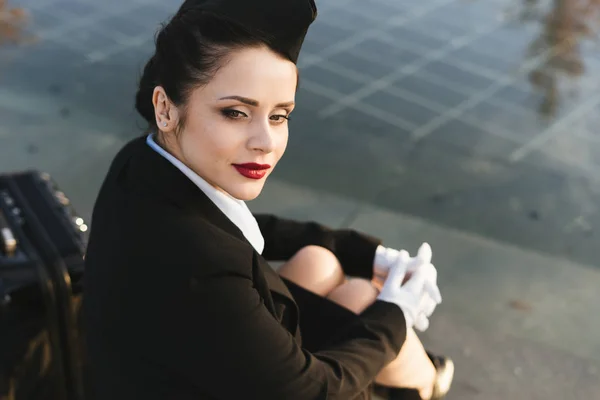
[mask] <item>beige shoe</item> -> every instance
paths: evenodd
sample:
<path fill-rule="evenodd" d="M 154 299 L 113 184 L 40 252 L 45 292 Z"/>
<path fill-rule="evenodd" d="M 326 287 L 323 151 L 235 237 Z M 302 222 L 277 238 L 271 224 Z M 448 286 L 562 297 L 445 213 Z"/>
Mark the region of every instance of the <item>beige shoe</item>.
<path fill-rule="evenodd" d="M 437 376 L 435 382 L 432 396 L 430 400 L 440 400 L 444 398 L 450 390 L 454 375 L 454 362 L 449 358 L 441 356 L 437 356 L 430 353 L 427 353 L 435 367 L 437 372 Z"/>
<path fill-rule="evenodd" d="M 454 377 L 454 363 L 450 358 L 442 356 L 437 356 L 430 353 L 427 353 L 432 362 L 436 368 L 437 374 L 434 384 L 432 395 L 430 399 L 422 399 L 419 394 L 418 390 L 410 388 L 394 388 L 373 384 L 373 393 L 382 398 L 388 400 L 443 400 L 449 391 Z"/>

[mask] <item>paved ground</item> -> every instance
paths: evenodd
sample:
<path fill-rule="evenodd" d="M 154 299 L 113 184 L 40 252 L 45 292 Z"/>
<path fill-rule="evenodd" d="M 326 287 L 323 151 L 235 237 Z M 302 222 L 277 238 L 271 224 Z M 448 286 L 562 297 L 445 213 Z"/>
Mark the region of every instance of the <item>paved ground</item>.
<path fill-rule="evenodd" d="M 451 355 L 457 363 L 457 375 L 450 400 L 482 399 L 487 400 L 524 399 L 555 400 L 597 398 L 600 390 L 600 348 L 598 318 L 600 307 L 598 300 L 600 274 L 597 269 L 499 243 L 479 236 L 442 227 L 422 219 L 324 192 L 308 190 L 304 187 L 274 180 L 270 182 L 262 196 L 250 204 L 253 211 L 262 212 L 273 210 L 288 217 L 301 219 L 312 218 L 335 227 L 350 227 L 367 232 L 376 232 L 389 246 L 403 246 L 414 251 L 425 240 L 434 248 L 434 261 L 438 267 L 440 284 L 444 299 L 433 318 L 431 327 L 422 337 L 429 349 Z"/>
<path fill-rule="evenodd" d="M 274 209 L 286 215 L 315 219 L 337 226 L 352 226 L 380 236 L 393 245 L 415 249 L 423 239 L 432 242 L 446 301 L 424 339 L 429 346 L 454 356 L 458 362 L 458 380 L 452 399 L 588 399 L 598 397 L 600 361 L 600 268 L 598 242 L 600 183 L 596 172 L 600 162 L 600 140 L 597 129 L 600 119 L 600 52 L 575 30 L 588 20 L 578 14 L 575 1 L 539 2 L 512 0 L 329 0 L 320 5 L 320 17 L 309 33 L 300 63 L 301 79 L 289 150 L 262 198 L 251 204 L 257 209 Z M 133 110 L 133 96 L 140 67 L 151 52 L 153 31 L 180 3 L 155 0 L 13 0 L 10 4 L 27 8 L 31 18 L 22 36 L 37 36 L 36 44 L 18 46 L 7 44 L 0 48 L 0 171 L 34 167 L 53 173 L 85 217 L 89 217 L 95 194 L 112 156 L 124 142 L 139 134 L 141 125 Z"/>

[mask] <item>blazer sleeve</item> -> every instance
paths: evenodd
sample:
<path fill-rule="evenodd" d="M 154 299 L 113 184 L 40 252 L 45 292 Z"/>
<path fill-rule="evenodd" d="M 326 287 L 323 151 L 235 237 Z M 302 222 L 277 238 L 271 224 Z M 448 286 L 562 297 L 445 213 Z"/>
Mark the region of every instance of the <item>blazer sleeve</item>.
<path fill-rule="evenodd" d="M 333 252 L 340 262 L 346 274 L 370 279 L 373 277 L 373 263 L 377 247 L 381 244 L 380 240 L 362 233 L 349 229 L 342 229 L 334 230 L 314 222 L 302 222 L 281 218 L 267 214 L 256 214 L 255 216 L 265 240 L 263 255 L 267 260 L 287 260 L 303 247 L 310 245 L 315 245 L 323 247 Z"/>
<path fill-rule="evenodd" d="M 396 357 L 405 339 L 406 329 L 402 310 L 395 304 L 377 301 L 363 313 L 356 323 L 347 327 L 333 346 L 311 354 L 299 346 L 293 336 L 269 313 L 250 279 L 241 276 L 223 275 L 199 279 L 190 290 L 179 296 L 178 304 L 162 316 L 161 324 L 147 335 L 157 335 L 151 340 L 162 344 L 157 348 L 152 348 L 147 356 L 156 364 L 168 366 L 169 372 L 183 379 L 214 398 L 225 399 L 241 398 L 303 400 L 346 400 L 354 397 L 366 389 L 380 370 Z M 195 315 L 189 315 L 190 310 L 194 310 Z M 167 337 L 159 337 L 162 331 Z"/>

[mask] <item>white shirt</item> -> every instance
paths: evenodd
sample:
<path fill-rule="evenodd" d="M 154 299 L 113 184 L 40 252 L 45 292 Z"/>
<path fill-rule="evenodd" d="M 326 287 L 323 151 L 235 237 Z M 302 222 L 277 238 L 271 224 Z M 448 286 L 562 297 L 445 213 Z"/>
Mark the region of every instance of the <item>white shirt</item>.
<path fill-rule="evenodd" d="M 245 202 L 216 189 L 197 174 L 168 152 L 157 144 L 153 138 L 153 134 L 149 134 L 146 141 L 149 146 L 158 153 L 169 161 L 190 179 L 199 189 L 203 191 L 210 200 L 240 229 L 245 237 L 260 255 L 264 248 L 264 239 L 257 222 Z"/>

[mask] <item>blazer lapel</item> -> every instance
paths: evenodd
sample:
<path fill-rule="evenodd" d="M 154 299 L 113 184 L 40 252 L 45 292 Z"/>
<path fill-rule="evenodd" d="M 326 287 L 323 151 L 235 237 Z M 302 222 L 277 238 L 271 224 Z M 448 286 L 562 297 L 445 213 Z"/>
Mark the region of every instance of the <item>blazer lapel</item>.
<path fill-rule="evenodd" d="M 255 252 L 255 261 L 258 266 L 259 275 L 255 281 L 258 289 L 260 285 L 265 285 L 273 296 L 273 300 L 272 306 L 275 310 L 275 314 L 278 319 L 291 333 L 295 335 L 298 341 L 301 342 L 300 333 L 298 328 L 299 314 L 299 310 L 297 304 L 293 298 L 287 287 L 281 278 L 262 256 Z"/>
<path fill-rule="evenodd" d="M 149 188 L 159 195 L 165 197 L 180 208 L 189 210 L 200 215 L 209 222 L 223 230 L 232 236 L 249 244 L 241 231 L 185 174 L 146 144 L 146 137 L 138 138 L 139 142 L 135 147 L 135 152 L 132 157 L 130 168 L 133 176 L 131 180 L 144 188 Z"/>
<path fill-rule="evenodd" d="M 130 162 L 131 178 L 132 183 L 145 188 L 151 188 L 160 195 L 166 197 L 175 204 L 184 209 L 188 209 L 200 214 L 208 221 L 242 242 L 251 248 L 255 254 L 255 262 L 258 266 L 269 290 L 289 300 L 296 306 L 294 301 L 286 285 L 261 255 L 258 254 L 247 240 L 241 231 L 192 181 L 166 159 L 151 148 L 146 143 L 146 136 L 142 136 L 132 142 L 133 154 Z"/>
<path fill-rule="evenodd" d="M 281 296 L 286 298 L 291 301 L 295 304 L 292 296 L 287 287 L 281 278 L 277 273 L 268 263 L 262 256 L 257 253 L 255 254 L 259 256 L 256 259 L 265 278 L 271 291 L 276 293 Z"/>

